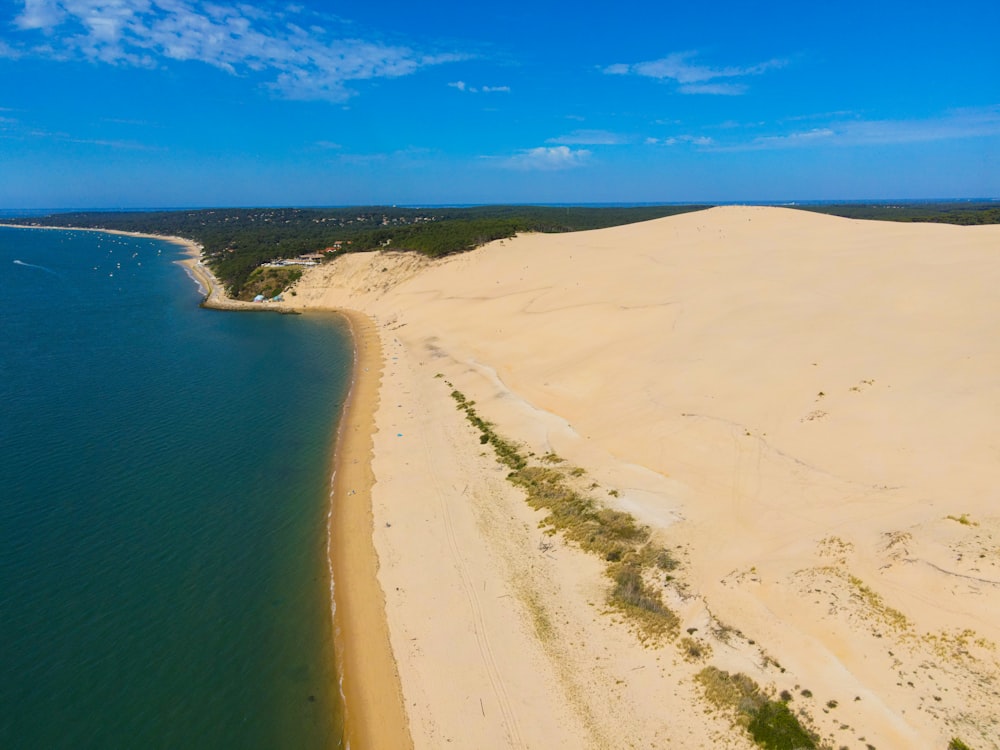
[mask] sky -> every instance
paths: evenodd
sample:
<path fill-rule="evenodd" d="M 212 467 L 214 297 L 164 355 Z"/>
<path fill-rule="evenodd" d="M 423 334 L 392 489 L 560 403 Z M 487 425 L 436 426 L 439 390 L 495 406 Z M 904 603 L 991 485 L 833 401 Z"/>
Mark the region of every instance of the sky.
<path fill-rule="evenodd" d="M 509 0 L 502 3 L 448 2 L 287 3 L 184 0 L 16 0 L 0 4 L 0 208 L 108 208 L 394 204 L 714 202 L 1000 198 L 1000 2 L 972 0 L 954 5 L 918 0 L 823 3 L 651 2 L 576 4 Z"/>

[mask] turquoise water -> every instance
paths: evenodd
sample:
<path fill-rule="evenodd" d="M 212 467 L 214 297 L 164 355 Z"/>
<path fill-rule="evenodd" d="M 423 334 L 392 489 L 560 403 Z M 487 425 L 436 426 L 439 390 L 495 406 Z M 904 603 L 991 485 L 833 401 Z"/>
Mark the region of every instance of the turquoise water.
<path fill-rule="evenodd" d="M 0 228 L 0 748 L 314 748 L 339 746 L 340 720 L 334 711 L 339 693 L 332 669 L 332 628 L 326 548 L 327 499 L 334 420 L 348 385 L 351 351 L 348 333 L 336 317 L 202 311 L 196 286 L 177 264 L 180 249 L 166 242 L 95 233 Z"/>

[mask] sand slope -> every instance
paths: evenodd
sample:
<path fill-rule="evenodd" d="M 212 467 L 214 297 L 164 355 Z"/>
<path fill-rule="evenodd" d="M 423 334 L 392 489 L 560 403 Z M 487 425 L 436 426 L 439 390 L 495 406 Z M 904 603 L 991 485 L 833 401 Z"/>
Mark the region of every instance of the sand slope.
<path fill-rule="evenodd" d="M 707 663 L 744 672 L 777 690 L 789 690 L 831 747 L 941 748 L 956 734 L 974 747 L 999 747 L 1000 531 L 997 478 L 1000 461 L 1000 298 L 1000 228 L 860 222 L 780 208 L 725 207 L 629 226 L 576 234 L 523 236 L 438 262 L 393 253 L 347 256 L 306 273 L 292 299 L 300 308 L 342 306 L 367 312 L 378 322 L 385 359 L 373 461 L 375 534 L 389 625 L 416 747 L 649 747 L 747 747 L 747 739 L 704 706 L 692 675 Z M 686 660 L 674 645 L 648 648 L 606 611 L 600 562 L 560 543 L 545 550 L 537 521 L 450 400 L 446 380 L 467 394 L 499 431 L 541 454 L 551 450 L 587 471 L 601 497 L 650 524 L 683 558 L 684 595 L 666 590 L 684 623 L 712 651 L 707 660 Z"/>

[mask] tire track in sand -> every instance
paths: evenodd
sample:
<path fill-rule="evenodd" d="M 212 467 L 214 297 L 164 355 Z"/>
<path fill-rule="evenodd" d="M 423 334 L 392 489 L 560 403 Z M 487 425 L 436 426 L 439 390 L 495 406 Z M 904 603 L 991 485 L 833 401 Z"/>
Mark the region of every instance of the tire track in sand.
<path fill-rule="evenodd" d="M 516 714 L 511 703 L 509 692 L 499 670 L 486 628 L 481 605 L 476 589 L 468 574 L 455 533 L 450 510 L 445 492 L 457 493 L 457 486 L 446 487 L 434 467 L 434 462 L 426 439 L 421 440 L 425 456 L 424 464 L 430 471 L 434 486 L 439 489 L 438 496 L 450 554 L 455 564 L 466 599 L 473 617 L 473 628 L 482 662 L 501 713 L 503 727 L 510 747 L 523 748 L 524 744 Z M 468 486 L 460 493 L 464 497 Z"/>

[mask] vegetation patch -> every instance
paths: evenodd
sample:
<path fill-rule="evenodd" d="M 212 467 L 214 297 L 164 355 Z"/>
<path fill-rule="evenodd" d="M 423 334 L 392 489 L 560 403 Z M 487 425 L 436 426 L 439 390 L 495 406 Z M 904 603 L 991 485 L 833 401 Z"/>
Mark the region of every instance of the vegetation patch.
<path fill-rule="evenodd" d="M 795 714 L 789 709 L 787 700 L 771 700 L 751 678 L 741 673 L 734 674 L 709 666 L 700 671 L 696 678 L 702 686 L 709 701 L 723 710 L 734 711 L 737 723 L 748 731 L 756 744 L 768 750 L 810 750 L 818 747 L 815 735 L 802 726 Z"/>
<path fill-rule="evenodd" d="M 679 565 L 668 550 L 651 542 L 649 528 L 639 524 L 630 514 L 602 506 L 595 500 L 571 487 L 566 476 L 578 476 L 572 468 L 555 468 L 552 464 L 565 463 L 551 452 L 539 459 L 539 465 L 529 465 L 528 458 L 520 447 L 496 433 L 492 424 L 477 414 L 475 403 L 453 388 L 451 395 L 468 420 L 480 433 L 480 441 L 493 447 L 498 461 L 509 468 L 508 481 L 524 490 L 530 507 L 548 512 L 542 522 L 548 534 L 562 533 L 564 537 L 586 551 L 599 556 L 607 563 L 606 573 L 613 583 L 608 602 L 638 625 L 642 639 L 654 639 L 676 635 L 679 619 L 664 603 L 655 581 L 657 571 L 672 571 Z"/>
<path fill-rule="evenodd" d="M 711 655 L 712 649 L 707 643 L 703 643 L 691 637 L 683 637 L 680 642 L 681 651 L 687 660 L 696 662 L 706 658 Z"/>
<path fill-rule="evenodd" d="M 862 580 L 853 575 L 848 575 L 847 579 L 853 587 L 855 591 L 870 609 L 874 613 L 885 623 L 899 631 L 906 631 L 911 627 L 907 618 L 899 611 L 886 604 L 879 594 L 866 585 Z"/>
<path fill-rule="evenodd" d="M 481 433 L 481 444 L 489 444 L 493 447 L 499 461 L 510 469 L 517 471 L 527 466 L 527 460 L 521 453 L 518 446 L 500 437 L 493 429 L 493 425 L 480 417 L 474 408 L 475 402 L 467 400 L 465 395 L 454 389 L 450 395 L 456 401 L 458 408 L 466 413 L 467 418 Z"/>
<path fill-rule="evenodd" d="M 261 295 L 266 299 L 270 299 L 280 294 L 290 286 L 302 276 L 302 269 L 293 267 L 259 267 L 252 272 L 241 289 L 237 298 L 246 301 L 253 300 L 256 296 Z"/>
<path fill-rule="evenodd" d="M 966 526 L 977 526 L 980 524 L 974 521 L 969 518 L 967 514 L 964 513 L 959 516 L 950 515 L 946 516 L 946 519 L 951 520 Z"/>

